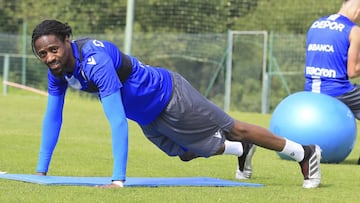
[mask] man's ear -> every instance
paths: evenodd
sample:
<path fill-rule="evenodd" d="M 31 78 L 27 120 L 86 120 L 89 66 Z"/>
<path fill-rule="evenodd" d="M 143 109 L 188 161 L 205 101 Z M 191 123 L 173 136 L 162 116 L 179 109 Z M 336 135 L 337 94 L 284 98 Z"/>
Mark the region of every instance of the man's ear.
<path fill-rule="evenodd" d="M 65 41 L 66 42 L 70 43 L 70 37 L 68 36 L 66 36 Z"/>
<path fill-rule="evenodd" d="M 356 18 L 356 22 L 359 22 L 360 20 L 360 8 L 359 8 L 357 9 L 356 10 L 356 14 L 355 12 Z"/>

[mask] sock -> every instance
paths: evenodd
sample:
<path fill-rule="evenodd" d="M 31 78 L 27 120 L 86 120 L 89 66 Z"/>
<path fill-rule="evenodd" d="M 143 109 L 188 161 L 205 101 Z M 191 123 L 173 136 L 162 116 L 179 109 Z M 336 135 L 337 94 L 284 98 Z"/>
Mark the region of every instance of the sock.
<path fill-rule="evenodd" d="M 225 140 L 224 145 L 225 143 L 225 149 L 223 153 L 224 154 L 228 154 L 235 155 L 239 157 L 243 154 L 243 147 L 241 142 L 237 142 Z"/>
<path fill-rule="evenodd" d="M 302 145 L 287 139 L 285 139 L 286 141 L 285 145 L 282 151 L 278 153 L 280 153 L 286 155 L 292 158 L 298 162 L 302 161 L 304 157 L 304 149 Z"/>

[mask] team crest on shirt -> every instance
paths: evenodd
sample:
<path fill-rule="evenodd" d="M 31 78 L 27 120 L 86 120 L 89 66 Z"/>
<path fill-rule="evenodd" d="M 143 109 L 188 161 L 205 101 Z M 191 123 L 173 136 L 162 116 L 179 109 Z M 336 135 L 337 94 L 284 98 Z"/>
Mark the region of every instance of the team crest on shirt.
<path fill-rule="evenodd" d="M 103 43 L 101 41 L 97 40 L 93 40 L 93 44 L 98 47 L 105 47 Z"/>
<path fill-rule="evenodd" d="M 92 55 L 89 59 L 88 57 L 87 64 L 92 65 L 96 65 L 96 62 L 94 57 Z"/>

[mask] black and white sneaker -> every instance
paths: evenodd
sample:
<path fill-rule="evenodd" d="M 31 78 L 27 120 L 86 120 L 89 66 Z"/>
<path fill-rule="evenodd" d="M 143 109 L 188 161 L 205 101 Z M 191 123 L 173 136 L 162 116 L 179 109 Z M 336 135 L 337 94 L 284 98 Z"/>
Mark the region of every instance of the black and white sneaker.
<path fill-rule="evenodd" d="M 321 173 L 320 166 L 321 154 L 321 150 L 319 146 L 317 145 L 311 145 L 307 146 L 304 146 L 305 154 L 304 159 L 300 162 L 299 162 L 303 176 L 304 176 L 303 188 L 315 188 L 319 186 L 321 181 Z"/>
<path fill-rule="evenodd" d="M 238 167 L 236 171 L 235 178 L 241 180 L 250 178 L 252 174 L 252 159 L 254 152 L 255 154 L 256 145 L 250 143 L 242 142 L 243 148 L 243 155 L 239 157 L 238 158 Z"/>

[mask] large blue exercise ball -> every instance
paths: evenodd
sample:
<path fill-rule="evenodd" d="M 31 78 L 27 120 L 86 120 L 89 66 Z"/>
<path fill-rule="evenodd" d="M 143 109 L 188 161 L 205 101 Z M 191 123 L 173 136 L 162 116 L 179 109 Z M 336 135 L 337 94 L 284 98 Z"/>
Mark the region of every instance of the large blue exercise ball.
<path fill-rule="evenodd" d="M 346 159 L 352 150 L 355 143 L 357 132 L 356 120 L 350 109 L 341 101 L 333 97 L 323 94 L 303 91 L 289 95 L 278 104 L 274 110 L 271 117 L 269 130 L 278 135 L 304 145 L 311 144 L 318 144 L 322 150 L 322 163 L 339 163 Z M 278 153 L 279 156 L 284 159 L 291 159 L 288 157 Z"/>

